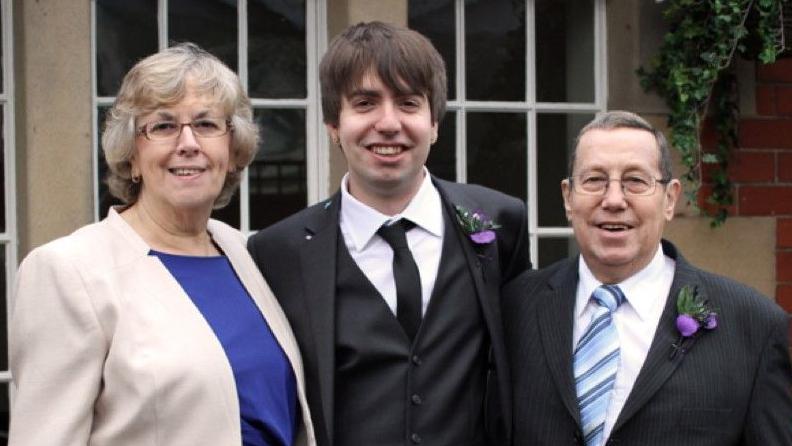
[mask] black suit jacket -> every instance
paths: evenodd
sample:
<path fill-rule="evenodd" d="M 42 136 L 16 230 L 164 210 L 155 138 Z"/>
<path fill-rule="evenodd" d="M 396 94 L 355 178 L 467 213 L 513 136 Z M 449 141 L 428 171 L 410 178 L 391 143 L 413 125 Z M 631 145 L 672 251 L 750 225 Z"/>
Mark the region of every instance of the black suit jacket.
<path fill-rule="evenodd" d="M 670 243 L 663 241 L 663 252 L 677 262 L 669 297 L 645 362 L 611 433 L 611 444 L 630 445 L 754 445 L 771 446 L 792 445 L 792 375 L 788 346 L 788 316 L 767 298 L 747 286 L 696 268 L 686 262 Z M 513 445 L 549 445 L 582 444 L 572 368 L 573 313 L 578 276 L 576 258 L 559 262 L 545 269 L 524 274 L 506 287 L 503 294 L 504 331 L 511 368 L 513 396 Z M 670 355 L 679 335 L 675 325 L 677 296 L 683 285 L 697 285 L 699 293 L 719 310 L 719 325 L 715 330 L 704 332 L 684 354 Z"/>
<path fill-rule="evenodd" d="M 310 207 L 256 234 L 249 239 L 248 248 L 286 313 L 298 341 L 304 360 L 307 396 L 315 425 L 318 445 L 332 446 L 333 426 L 335 353 L 335 279 L 339 226 L 340 191 L 330 199 Z M 526 207 L 520 200 L 483 187 L 449 182 L 433 178 L 447 215 L 456 215 L 452 206 L 459 205 L 471 210 L 481 210 L 502 227 L 496 230 L 497 239 L 478 253 L 456 223 L 457 232 L 444 236 L 463 238 L 466 255 L 491 342 L 491 365 L 496 372 L 497 380 L 490 378 L 496 402 L 487 415 L 490 420 L 498 417 L 501 431 L 497 436 L 507 436 L 505 420 L 510 419 L 508 370 L 503 343 L 499 297 L 500 286 L 529 267 Z"/>

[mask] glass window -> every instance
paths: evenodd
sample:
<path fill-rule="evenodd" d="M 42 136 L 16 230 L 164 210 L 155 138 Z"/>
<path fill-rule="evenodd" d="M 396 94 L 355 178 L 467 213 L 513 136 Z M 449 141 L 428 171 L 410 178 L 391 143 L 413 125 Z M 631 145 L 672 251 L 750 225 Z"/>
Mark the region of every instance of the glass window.
<path fill-rule="evenodd" d="M 538 139 L 537 164 L 540 168 L 537 170 L 538 188 L 538 209 L 542 210 L 537 214 L 539 226 L 559 227 L 567 225 L 562 196 L 560 192 L 560 183 L 568 174 L 569 157 L 579 130 L 595 116 L 591 114 L 538 114 L 537 119 L 537 131 Z"/>
<path fill-rule="evenodd" d="M 525 101 L 526 69 L 526 52 L 525 1 L 507 0 L 471 0 L 465 2 L 465 57 L 467 62 L 465 68 L 467 82 L 466 89 L 468 99 L 491 101 Z"/>
<path fill-rule="evenodd" d="M 307 94 L 306 75 L 307 69 L 305 0 L 251 0 L 248 4 L 248 61 L 249 94 L 254 97 L 279 98 L 305 98 Z"/>
<path fill-rule="evenodd" d="M 97 152 L 97 159 L 98 179 L 100 179 L 98 186 L 98 197 L 99 215 L 103 218 L 107 216 L 108 211 L 111 206 L 120 205 L 122 202 L 110 194 L 106 181 L 108 169 L 107 163 L 100 143 Z M 110 107 L 106 106 L 99 106 L 97 112 L 98 126 L 99 130 L 103 128 L 106 115 Z"/>
<path fill-rule="evenodd" d="M 136 3 L 134 8 L 112 0 L 94 0 L 97 75 L 94 100 L 97 117 L 95 136 L 96 163 L 96 219 L 103 218 L 109 206 L 118 201 L 109 196 L 104 181 L 107 167 L 100 149 L 100 138 L 104 113 L 111 106 L 123 76 L 137 60 L 175 43 L 191 41 L 212 53 L 237 72 L 255 107 L 256 119 L 261 126 L 262 138 L 259 153 L 229 205 L 213 212 L 212 216 L 245 231 L 260 229 L 306 206 L 310 199 L 315 202 L 326 193 L 320 182 L 320 168 L 308 169 L 309 157 L 316 158 L 319 149 L 311 148 L 307 141 L 317 141 L 325 135 L 318 113 L 318 95 L 315 87 L 316 69 L 317 47 L 325 31 L 317 29 L 317 14 L 324 9 L 324 0 L 148 0 Z"/>
<path fill-rule="evenodd" d="M 95 0 L 96 28 L 96 86 L 98 96 L 114 96 L 120 86 L 124 75 L 140 58 L 157 51 L 157 0 L 142 0 L 131 2 L 112 0 Z"/>
<path fill-rule="evenodd" d="M 256 120 L 262 130 L 262 143 L 254 161 L 248 171 L 251 227 L 263 228 L 306 207 L 306 174 L 305 170 L 306 150 L 306 142 L 303 131 L 305 127 L 305 112 L 301 110 L 292 110 L 258 109 L 256 113 Z"/>
<path fill-rule="evenodd" d="M 542 268 L 551 265 L 557 261 L 570 257 L 578 255 L 579 251 L 576 242 L 574 238 L 551 238 L 545 237 L 538 240 L 538 257 L 537 268 Z"/>
<path fill-rule="evenodd" d="M 216 56 L 235 72 L 238 67 L 238 52 L 237 2 L 226 0 L 168 0 L 168 45 L 184 42 L 193 42 Z"/>
<path fill-rule="evenodd" d="M 408 26 L 412 29 L 420 30 L 433 44 L 446 62 L 448 85 L 448 99 L 455 100 L 456 78 L 456 67 L 453 63 L 456 58 L 456 45 L 454 29 L 455 15 L 455 0 L 411 0 L 409 4 L 408 19 Z"/>
<path fill-rule="evenodd" d="M 525 114 L 503 113 L 469 113 L 468 117 L 467 138 L 467 162 L 468 182 L 483 185 L 526 200 L 527 182 L 526 118 Z"/>
<path fill-rule="evenodd" d="M 451 181 L 456 181 L 456 113 L 451 112 L 447 112 L 439 126 L 438 133 L 438 138 L 435 144 L 431 148 L 426 165 L 431 174 L 440 178 Z"/>
<path fill-rule="evenodd" d="M 576 0 L 536 0 L 536 17 L 541 19 L 536 21 L 536 84 L 537 102 L 594 102 L 594 33 L 593 2 Z"/>
<path fill-rule="evenodd" d="M 605 0 L 408 0 L 409 26 L 430 37 L 444 58 L 450 74 L 449 113 L 440 126 L 440 138 L 430 154 L 428 165 L 431 171 L 446 178 L 454 178 L 458 181 L 481 184 L 523 199 L 527 202 L 531 257 L 534 266 L 545 266 L 553 261 L 576 254 L 571 230 L 566 221 L 559 183 L 565 177 L 569 154 L 579 129 L 606 106 L 604 82 L 604 38 Z"/>

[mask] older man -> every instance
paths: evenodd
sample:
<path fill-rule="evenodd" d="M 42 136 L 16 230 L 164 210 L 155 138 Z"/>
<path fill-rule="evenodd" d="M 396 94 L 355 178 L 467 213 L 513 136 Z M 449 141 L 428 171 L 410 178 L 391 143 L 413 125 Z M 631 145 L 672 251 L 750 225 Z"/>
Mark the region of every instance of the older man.
<path fill-rule="evenodd" d="M 751 288 L 691 266 L 671 243 L 661 239 L 665 224 L 672 219 L 681 184 L 672 175 L 667 144 L 662 134 L 638 116 L 625 112 L 602 113 L 581 130 L 571 159 L 569 177 L 560 183 L 567 217 L 573 228 L 581 255 L 523 275 L 506 287 L 503 299 L 504 328 L 513 386 L 513 445 L 609 444 L 636 445 L 792 445 L 792 380 L 787 337 L 788 317 L 780 308 Z"/>

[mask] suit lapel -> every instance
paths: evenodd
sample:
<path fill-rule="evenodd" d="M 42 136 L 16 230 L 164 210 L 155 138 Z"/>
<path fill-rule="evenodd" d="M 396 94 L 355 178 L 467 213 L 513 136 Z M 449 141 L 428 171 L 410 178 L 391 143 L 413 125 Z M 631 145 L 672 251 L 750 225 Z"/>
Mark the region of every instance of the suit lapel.
<path fill-rule="evenodd" d="M 300 251 L 303 293 L 313 334 L 318 367 L 323 415 L 329 438 L 333 438 L 333 427 L 335 356 L 335 309 L 336 267 L 340 203 L 341 194 L 338 192 L 306 220 L 305 228 L 305 238 Z"/>
<path fill-rule="evenodd" d="M 697 272 L 677 252 L 673 245 L 663 240 L 662 246 L 664 254 L 674 259 L 676 263 L 674 277 L 670 291 L 653 340 L 649 351 L 631 392 L 613 428 L 614 432 L 625 423 L 642 407 L 646 404 L 680 365 L 685 355 L 676 355 L 672 360 L 670 356 L 671 350 L 679 335 L 675 323 L 677 313 L 676 308 L 676 297 L 683 286 L 698 283 Z"/>
<path fill-rule="evenodd" d="M 503 330 L 501 321 L 500 300 L 501 274 L 499 264 L 498 241 L 474 248 L 472 241 L 457 222 L 455 206 L 461 206 L 470 210 L 480 209 L 482 206 L 454 187 L 445 187 L 454 185 L 433 177 L 433 182 L 439 192 L 444 210 L 444 218 L 449 218 L 451 225 L 454 229 L 453 234 L 445 234 L 446 238 L 455 236 L 462 247 L 468 267 L 474 282 L 475 291 L 492 344 L 490 361 L 494 361 L 495 367 L 499 374 L 508 370 L 505 350 L 503 346 Z M 509 380 L 499 376 L 499 383 L 498 387 L 501 401 L 502 414 L 505 420 L 511 420 L 511 407 L 507 402 L 511 399 Z"/>
<path fill-rule="evenodd" d="M 580 419 L 574 382 L 572 364 L 572 338 L 575 298 L 578 280 L 576 259 L 572 259 L 549 280 L 549 289 L 543 291 L 543 295 L 536 297 L 541 303 L 537 312 L 537 322 L 546 360 L 550 369 L 553 380 L 564 404 L 571 416 L 580 424 Z"/>
<path fill-rule="evenodd" d="M 473 243 L 464 232 L 456 220 L 456 213 L 455 206 L 461 206 L 472 211 L 481 207 L 479 203 L 474 202 L 464 194 L 456 193 L 453 189 L 444 187 L 441 181 L 433 178 L 434 183 L 440 194 L 444 209 L 444 217 L 452 219 L 451 224 L 454 228 L 454 232 L 463 248 L 468 265 L 473 276 L 477 294 L 480 300 L 487 298 L 494 299 L 498 296 L 500 285 L 500 274 L 498 244 L 494 242 L 474 248 Z M 492 316 L 490 306 L 485 302 L 481 303 L 489 324 Z"/>

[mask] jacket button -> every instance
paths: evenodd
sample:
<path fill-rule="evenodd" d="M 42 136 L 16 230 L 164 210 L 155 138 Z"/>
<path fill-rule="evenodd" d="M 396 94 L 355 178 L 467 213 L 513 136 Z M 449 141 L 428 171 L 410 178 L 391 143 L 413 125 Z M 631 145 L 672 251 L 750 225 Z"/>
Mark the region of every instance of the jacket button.
<path fill-rule="evenodd" d="M 416 433 L 412 433 L 410 437 L 411 442 L 415 444 L 420 444 L 422 440 L 422 438 Z"/>
<path fill-rule="evenodd" d="M 415 405 L 421 405 L 423 402 L 422 398 L 417 394 L 413 394 L 411 397 L 411 402 Z"/>
<path fill-rule="evenodd" d="M 419 366 L 423 363 L 422 362 L 421 358 L 417 355 L 413 355 L 411 358 L 412 363 L 417 366 Z"/>

